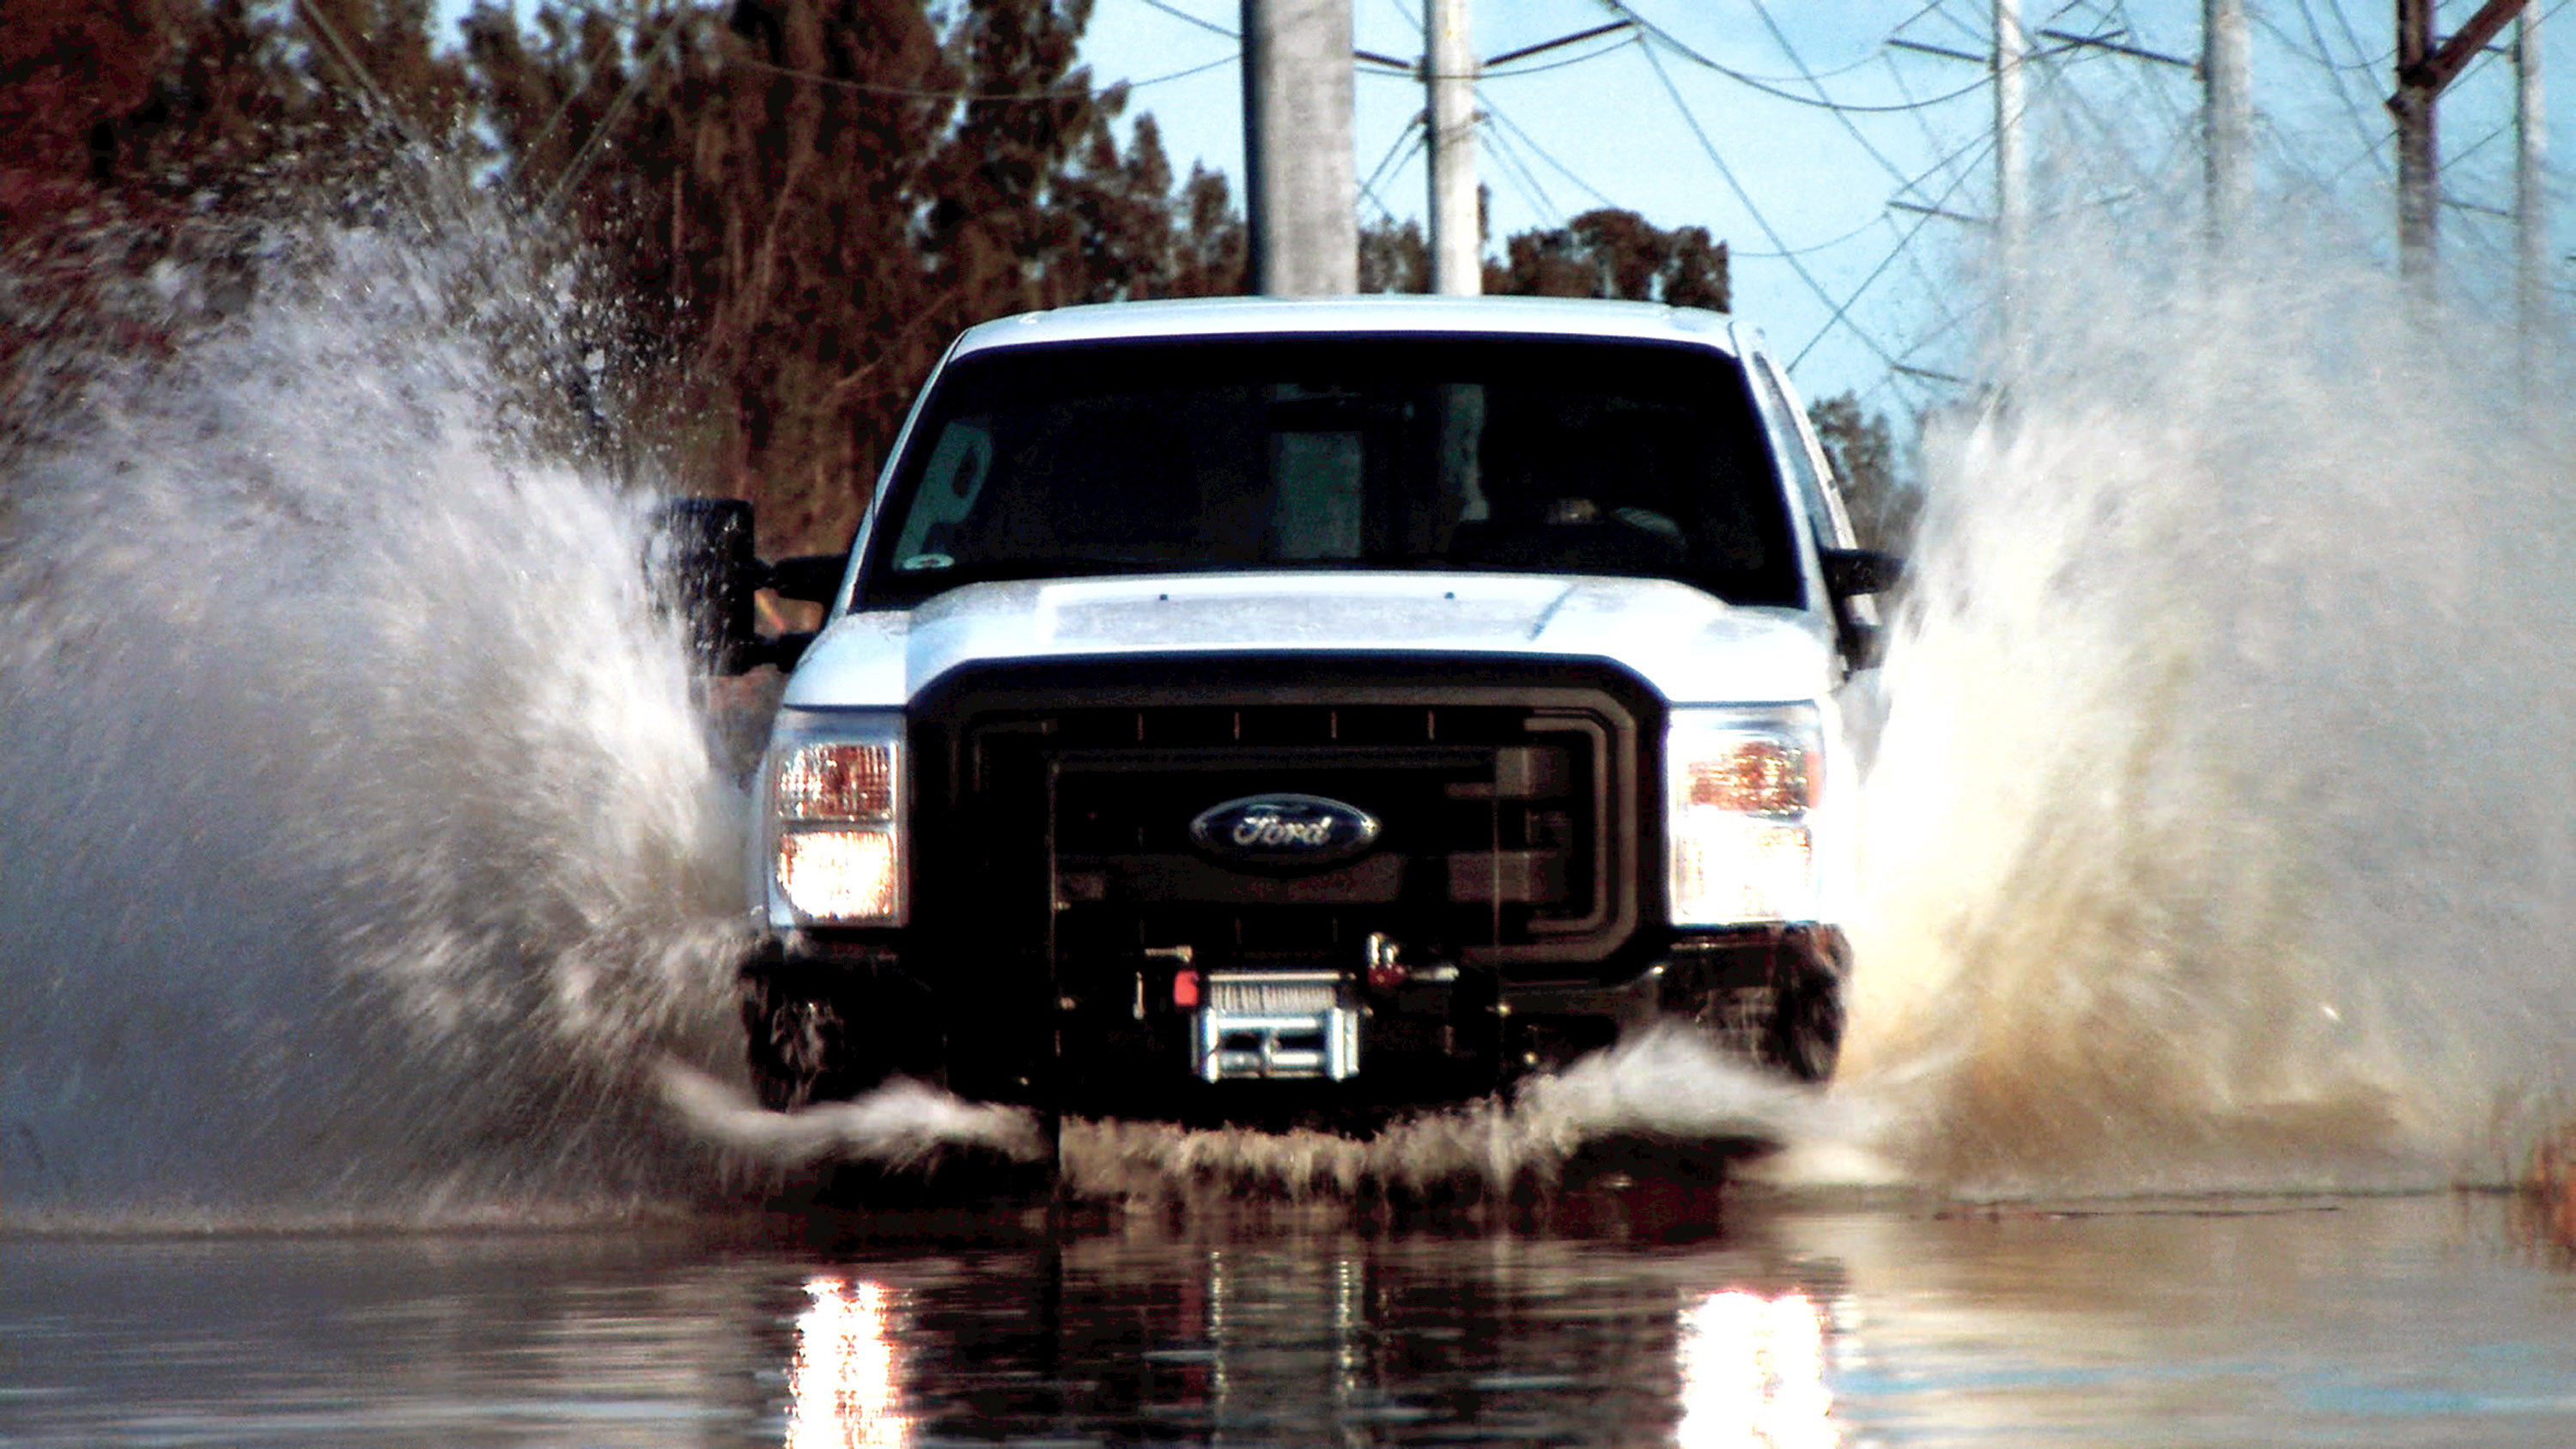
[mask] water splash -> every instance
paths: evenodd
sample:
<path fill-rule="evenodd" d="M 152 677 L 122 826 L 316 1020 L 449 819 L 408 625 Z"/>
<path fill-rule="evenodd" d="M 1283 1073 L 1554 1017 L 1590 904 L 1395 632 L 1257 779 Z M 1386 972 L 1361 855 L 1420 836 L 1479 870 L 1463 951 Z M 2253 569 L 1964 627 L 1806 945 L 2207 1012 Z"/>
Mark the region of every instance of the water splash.
<path fill-rule="evenodd" d="M 531 263 L 493 251 L 320 226 L 262 266 L 256 299 L 223 316 L 172 317 L 182 344 L 163 361 L 95 360 L 78 402 L 0 475 L 0 1020 L 0 1187 L 11 1222 L 431 1218 L 590 1209 L 688 1194 L 709 1176 L 709 1153 L 656 1119 L 647 1073 L 661 1052 L 722 1056 L 729 1011 L 738 803 L 708 744 L 684 650 L 646 593 L 642 505 L 583 470 L 544 460 L 495 335 L 559 313 L 563 298 Z"/>
<path fill-rule="evenodd" d="M 1550 1075 L 1529 1079 L 1514 1094 L 1416 1114 L 1366 1138 L 1306 1129 L 1191 1128 L 1169 1123 L 1066 1119 L 1061 1140 L 1063 1173 L 1075 1193 L 1092 1198 L 1156 1198 L 1191 1187 L 1310 1197 L 1344 1197 L 1393 1190 L 1418 1194 L 1445 1184 L 1474 1184 L 1499 1194 L 1526 1182 L 1550 1182 L 1586 1144 L 1617 1136 L 1713 1146 L 1850 1136 L 1854 1129 L 1839 1108 L 1814 1090 L 1750 1068 L 1688 1030 L 1651 1030 Z M 675 1068 L 663 1076 L 664 1095 L 696 1129 L 748 1160 L 789 1172 L 829 1162 L 861 1161 L 902 1169 L 926 1167 L 958 1151 L 983 1150 L 1026 1163 L 1045 1155 L 1041 1123 L 1028 1109 L 965 1102 L 941 1090 L 899 1079 L 853 1102 L 821 1104 L 787 1114 L 761 1109 L 742 1088 Z"/>
<path fill-rule="evenodd" d="M 2060 248 L 2071 259 L 2033 301 L 2038 341 L 2008 400 L 1934 448 L 1933 502 L 1884 686 L 1888 712 L 1865 799 L 1868 896 L 1843 1094 L 1884 1123 L 1878 1154 L 1899 1175 L 1970 1194 L 2422 1185 L 2508 1178 L 2562 1096 L 2576 1030 L 2576 976 L 2565 965 L 2576 905 L 2576 726 L 2560 675 L 2573 649 L 2575 438 L 2559 378 L 2515 387 L 2513 338 L 2470 315 L 2429 320 L 2374 269 L 2311 253 L 2197 278 L 2097 237 Z"/>
<path fill-rule="evenodd" d="M 1523 1183 L 1552 1183 L 1586 1145 L 1620 1137 L 1711 1147 L 1846 1138 L 1855 1130 L 1840 1107 L 1812 1089 L 1750 1067 L 1686 1028 L 1648 1030 L 1548 1075 L 1528 1079 L 1511 1095 L 1405 1118 L 1366 1140 L 1315 1131 L 1194 1130 L 1159 1123 L 1068 1122 L 1064 1146 L 1065 1174 L 1076 1190 L 1097 1195 L 1150 1196 L 1172 1183 L 1209 1182 L 1312 1196 L 1395 1190 L 1418 1194 L 1445 1184 L 1475 1184 L 1498 1194 Z"/>
<path fill-rule="evenodd" d="M 1195 1179 L 1323 1194 L 1548 1175 L 1604 1135 L 1788 1141 L 1778 1176 L 1909 1181 L 1970 1194 L 2407 1185 L 2506 1178 L 2564 1105 L 2575 1034 L 2576 729 L 2556 674 L 2576 651 L 2566 379 L 2500 386 L 2506 339 L 2471 318 L 2423 331 L 2375 273 L 2312 257 L 2210 284 L 2069 242 L 2074 265 L 2031 305 L 2040 340 L 2003 406 L 1935 442 L 1932 508 L 1884 685 L 1886 714 L 1865 800 L 1868 884 L 1845 1078 L 1825 1098 L 1755 1075 L 1677 1031 L 1648 1035 L 1499 1101 L 1407 1120 L 1372 1141 L 1075 1122 L 1064 1145 L 1076 1187 L 1113 1194 Z M 731 996 L 741 802 L 712 752 L 683 651 L 643 590 L 641 506 L 533 440 L 489 340 L 493 321 L 560 307 L 560 288 L 503 258 L 323 228 L 165 362 L 101 368 L 66 421 L 6 458 L 0 491 L 0 1205 L 11 1222 L 519 1219 L 704 1201 L 736 1162 L 921 1161 L 948 1144 L 1031 1151 L 1030 1121 L 914 1088 L 791 1119 L 741 1099 Z"/>
<path fill-rule="evenodd" d="M 743 1085 L 677 1065 L 667 1065 L 659 1082 L 664 1099 L 696 1132 L 745 1159 L 778 1170 L 800 1170 L 826 1163 L 862 1161 L 899 1169 L 923 1169 L 958 1151 L 986 1151 L 1019 1162 L 1037 1162 L 1047 1154 L 1037 1114 L 1016 1106 L 969 1102 L 939 1088 L 899 1077 L 853 1101 L 817 1103 L 790 1113 L 763 1108 Z"/>

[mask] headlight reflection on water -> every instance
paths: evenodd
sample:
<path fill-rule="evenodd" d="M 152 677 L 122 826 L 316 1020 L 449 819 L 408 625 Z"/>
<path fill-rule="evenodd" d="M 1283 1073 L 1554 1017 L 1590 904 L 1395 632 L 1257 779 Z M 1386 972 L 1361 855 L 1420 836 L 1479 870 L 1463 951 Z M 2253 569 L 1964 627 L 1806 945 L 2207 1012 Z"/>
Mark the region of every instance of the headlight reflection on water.
<path fill-rule="evenodd" d="M 900 1412 L 902 1381 L 894 1338 L 893 1295 L 878 1283 L 822 1276 L 806 1282 L 811 1305 L 797 1319 L 797 1346 L 789 1377 L 790 1400 L 786 1449 L 854 1449 L 858 1446 L 907 1446 L 913 1441 L 914 1420 Z"/>
<path fill-rule="evenodd" d="M 1793 1291 L 1771 1300 L 1742 1290 L 1714 1293 L 1681 1312 L 1679 1348 L 1681 1415 L 1675 1440 L 1687 1449 L 1741 1446 L 1745 1449 L 1829 1449 L 1838 1442 L 1838 1430 L 1830 1418 L 1831 1398 L 1823 1382 L 1823 1316 L 1805 1295 Z"/>

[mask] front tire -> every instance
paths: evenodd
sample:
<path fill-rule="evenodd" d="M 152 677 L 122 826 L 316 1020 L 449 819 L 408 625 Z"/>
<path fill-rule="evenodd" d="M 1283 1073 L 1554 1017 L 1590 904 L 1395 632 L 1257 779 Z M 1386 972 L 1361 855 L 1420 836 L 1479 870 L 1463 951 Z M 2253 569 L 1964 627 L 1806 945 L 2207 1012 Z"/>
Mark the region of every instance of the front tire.
<path fill-rule="evenodd" d="M 795 1111 L 823 1097 L 822 1089 L 843 1057 L 846 1032 L 836 1003 L 816 993 L 791 989 L 777 981 L 757 976 L 744 978 L 742 1012 L 747 1039 L 746 1059 L 755 1094 L 763 1107 L 776 1111 Z"/>
<path fill-rule="evenodd" d="M 1775 1008 L 1758 1044 L 1758 1056 L 1765 1063 L 1804 1083 L 1821 1083 L 1833 1077 L 1847 1023 L 1840 975 L 1821 962 L 1793 955 L 1782 961 L 1774 989 Z"/>

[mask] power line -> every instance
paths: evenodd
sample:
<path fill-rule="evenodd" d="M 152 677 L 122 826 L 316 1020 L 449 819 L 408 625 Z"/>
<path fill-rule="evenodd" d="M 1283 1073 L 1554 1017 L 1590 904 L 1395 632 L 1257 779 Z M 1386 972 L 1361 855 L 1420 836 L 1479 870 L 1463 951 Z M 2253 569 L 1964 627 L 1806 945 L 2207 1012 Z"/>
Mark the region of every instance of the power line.
<path fill-rule="evenodd" d="M 1883 216 L 1873 215 L 1858 226 L 1834 238 L 1789 251 L 1757 251 L 1740 249 L 1729 245 L 1728 252 L 1731 257 L 1753 260 L 1776 260 L 1813 255 L 1836 248 L 1855 239 L 1883 221 Z"/>
<path fill-rule="evenodd" d="M 1631 46 L 1644 43 L 1633 31 L 1610 44 L 1575 57 L 1499 70 L 1482 70 L 1476 75 L 1476 80 L 1514 79 L 1583 64 L 1614 54 Z"/>
<path fill-rule="evenodd" d="M 2346 81 L 2347 67 L 2330 60 L 2325 60 L 2334 92 L 2359 134 L 2367 141 L 2375 137 L 2379 129 L 2369 121 L 2351 95 Z M 2300 0 L 2301 12 L 2323 60 L 2328 47 L 2321 27 L 2317 21 L 2312 0 Z"/>
<path fill-rule="evenodd" d="M 1164 74 L 1086 89 L 1070 86 L 1019 92 L 987 92 L 959 89 L 933 89 L 855 80 L 779 65 L 746 55 L 728 56 L 725 63 L 845 91 L 898 98 L 957 103 L 1036 103 L 1062 101 L 1121 87 L 1131 91 L 1182 79 L 1239 61 L 1240 52 Z M 642 23 L 581 0 L 562 0 L 568 7 L 640 34 Z M 684 17 L 675 17 L 672 25 L 677 26 Z"/>
<path fill-rule="evenodd" d="M 1787 265 L 1829 309 L 1836 307 L 1833 299 L 1771 224 L 1731 170 L 1683 98 L 1651 46 L 1642 52 L 1687 126 L 1724 181 Z M 1895 366 L 1895 358 L 1875 339 L 1837 310 L 1836 318 L 1886 364 Z M 1604 0 L 1615 5 L 1618 0 Z"/>
<path fill-rule="evenodd" d="M 2336 72 L 2358 72 L 2377 70 L 2384 62 L 2378 59 L 2339 60 L 2334 57 L 2317 18 L 2311 0 L 2298 0 L 2303 22 L 2308 32 L 2308 45 L 2304 46 L 2276 20 L 2258 10 L 2249 12 L 2249 18 L 2272 35 L 2291 53 L 2304 60 Z"/>
<path fill-rule="evenodd" d="M 672 16 L 653 46 L 639 59 L 623 87 L 537 207 L 541 215 L 550 213 L 592 162 L 604 142 L 641 91 L 649 75 L 678 36 L 687 19 L 686 12 Z"/>
<path fill-rule="evenodd" d="M 1565 226 L 1565 215 L 1547 194 L 1527 165 L 1509 145 L 1503 132 L 1488 132 L 1493 142 L 1492 153 L 1506 177 L 1522 190 L 1524 198 L 1533 204 L 1533 209 L 1560 227 Z"/>
<path fill-rule="evenodd" d="M 1480 108 L 1485 116 L 1511 131 L 1518 145 L 1527 149 L 1606 208 L 1621 209 L 1617 201 L 1601 191 L 1542 147 L 1527 130 L 1491 104 L 1479 93 Z M 1729 256 L 1751 259 L 1779 259 L 1792 255 L 1806 256 L 1831 249 L 1851 240 L 1878 223 L 1880 218 L 1873 216 L 1854 229 L 1837 237 L 1788 252 L 1774 251 L 1748 251 L 1729 246 Z"/>
<path fill-rule="evenodd" d="M 1617 209 L 1617 203 L 1540 146 L 1528 132 L 1495 106 L 1478 90 L 1477 97 L 1479 108 L 1485 116 L 1511 131 L 1519 143 L 1606 207 Z"/>
<path fill-rule="evenodd" d="M 1918 236 L 1934 217 L 1928 213 L 1920 217 L 1900 235 L 1896 244 L 1840 305 L 1834 307 L 1827 321 L 1789 362 L 1793 370 L 1835 326 L 1846 321 L 1849 311 L 1899 257 L 1909 252 Z M 1936 206 L 1947 202 L 1967 182 L 1964 175 L 1936 200 Z M 1994 149 L 1994 139 L 1990 136 L 1977 148 L 1980 158 Z M 1894 359 L 1885 357 L 1881 357 L 1893 367 Z"/>
<path fill-rule="evenodd" d="M 1236 42 L 1240 44 L 1240 36 L 1236 31 L 1198 16 L 1169 3 L 1165 0 L 1136 0 L 1140 4 Z"/>
<path fill-rule="evenodd" d="M 1685 59 L 1768 96 L 1797 105 L 1861 114 L 1897 113 L 1945 103 L 1985 90 L 1986 82 L 1982 80 L 1930 100 L 1890 105 L 1848 103 L 1800 95 L 1724 64 L 1686 44 L 1634 11 L 1622 0 L 1598 0 L 1606 8 L 1636 25 L 1643 33 Z"/>
<path fill-rule="evenodd" d="M 1424 123 L 1424 117 L 1418 113 L 1408 120 L 1377 165 L 1359 185 L 1363 193 L 1371 193 L 1371 199 L 1375 200 L 1372 189 L 1384 176 L 1390 167 L 1398 164 L 1397 153 L 1406 148 L 1406 143 L 1414 139 Z M 1389 210 L 1380 202 L 1381 211 Z M 1393 213 L 1388 211 L 1389 218 L 1393 220 Z M 1411 153 L 1406 150 L 1406 159 Z"/>
<path fill-rule="evenodd" d="M 1761 0 L 1754 0 L 1753 10 L 1782 52 L 1807 80 L 1819 99 L 1827 98 L 1820 77 L 1815 76 Z M 1903 172 L 1858 128 L 1845 108 L 1834 107 L 1831 112 L 1837 122 L 1890 177 L 1901 185 L 1907 184 Z"/>
<path fill-rule="evenodd" d="M 1396 224 L 1400 219 L 1377 192 L 1375 186 L 1390 165 L 1398 169 L 1407 164 L 1421 147 L 1423 134 L 1418 122 L 1408 125 L 1398 139 L 1401 156 L 1392 148 L 1386 160 L 1382 161 L 1378 172 L 1373 173 L 1369 179 L 1360 183 L 1359 190 L 1380 212 L 1387 222 Z"/>

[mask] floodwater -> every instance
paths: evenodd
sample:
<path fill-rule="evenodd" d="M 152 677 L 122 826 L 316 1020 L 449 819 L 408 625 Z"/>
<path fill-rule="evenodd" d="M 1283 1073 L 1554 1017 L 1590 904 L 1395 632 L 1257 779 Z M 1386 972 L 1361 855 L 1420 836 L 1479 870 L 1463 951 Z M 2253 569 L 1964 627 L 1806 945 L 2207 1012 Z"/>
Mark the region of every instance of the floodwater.
<path fill-rule="evenodd" d="M 942 1443 L 1929 1445 L 2567 1444 L 2576 1438 L 2576 1260 L 2514 1197 L 2489 1195 L 2203 1200 L 1985 1209 L 1635 1189 L 1606 1188 L 1481 1222 L 1371 1221 L 1342 1206 L 1027 1219 L 722 1218 L 614 1232 L 0 1239 L 0 1441 L 23 1446 L 924 1445 Z"/>

